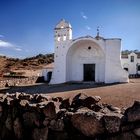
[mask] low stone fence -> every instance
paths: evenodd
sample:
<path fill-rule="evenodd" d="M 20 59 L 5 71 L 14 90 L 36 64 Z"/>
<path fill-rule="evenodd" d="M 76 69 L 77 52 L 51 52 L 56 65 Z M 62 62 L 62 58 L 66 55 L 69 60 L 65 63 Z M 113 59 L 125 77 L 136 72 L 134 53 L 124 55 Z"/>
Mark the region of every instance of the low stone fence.
<path fill-rule="evenodd" d="M 101 98 L 98 96 L 88 96 L 85 94 L 79 94 L 72 98 L 67 98 L 65 99 L 61 97 L 50 97 L 46 95 L 33 95 L 22 93 L 18 93 L 14 94 L 6 94 L 0 97 L 0 140 L 12 140 L 10 139 L 19 140 L 92 140 L 139 140 L 140 136 L 140 101 L 135 101 L 132 107 L 127 108 L 126 110 L 122 110 L 118 108 L 111 105 L 105 104 L 100 103 Z"/>
<path fill-rule="evenodd" d="M 39 77 L 28 77 L 26 78 L 13 78 L 9 79 L 11 78 L 4 80 L 0 80 L 0 88 L 3 88 L 7 86 L 19 86 L 28 85 L 36 83 L 36 82 L 38 78 Z"/>

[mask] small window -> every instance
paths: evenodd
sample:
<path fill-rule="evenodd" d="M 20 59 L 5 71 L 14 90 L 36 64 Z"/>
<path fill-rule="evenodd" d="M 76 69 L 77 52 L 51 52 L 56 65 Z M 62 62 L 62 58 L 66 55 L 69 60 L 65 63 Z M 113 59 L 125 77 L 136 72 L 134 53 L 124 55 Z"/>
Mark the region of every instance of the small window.
<path fill-rule="evenodd" d="M 137 70 L 140 71 L 140 66 L 139 64 Z"/>
<path fill-rule="evenodd" d="M 124 70 L 128 71 L 128 68 L 124 68 Z"/>
<path fill-rule="evenodd" d="M 129 61 L 134 62 L 134 56 L 131 56 L 131 60 Z"/>
<path fill-rule="evenodd" d="M 91 46 L 90 47 L 89 45 L 88 50 L 91 50 Z"/>

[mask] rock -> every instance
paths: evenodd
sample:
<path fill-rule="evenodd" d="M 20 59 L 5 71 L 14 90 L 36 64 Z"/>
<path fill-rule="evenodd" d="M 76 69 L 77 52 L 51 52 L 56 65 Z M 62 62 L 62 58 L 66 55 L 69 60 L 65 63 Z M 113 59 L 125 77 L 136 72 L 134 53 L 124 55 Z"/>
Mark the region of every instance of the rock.
<path fill-rule="evenodd" d="M 97 135 L 102 134 L 104 133 L 104 129 L 101 119 L 103 116 L 103 114 L 102 113 L 98 113 L 93 111 L 82 111 L 80 112 L 81 111 L 74 113 L 71 118 L 72 125 L 78 130 L 86 136 L 93 137 L 95 137 Z"/>
<path fill-rule="evenodd" d="M 102 106 L 102 104 L 92 104 L 90 107 L 90 109 L 96 112 L 98 112 L 105 107 Z"/>
<path fill-rule="evenodd" d="M 66 109 L 60 109 L 57 113 L 57 118 L 64 118 L 67 111 Z"/>
<path fill-rule="evenodd" d="M 0 118 L 2 116 L 3 108 L 1 104 L 0 107 Z"/>
<path fill-rule="evenodd" d="M 83 93 L 81 93 L 77 94 L 72 100 L 71 108 L 72 107 L 73 108 L 77 108 L 84 105 L 84 104 L 83 100 L 87 98 L 88 96 L 87 95 Z"/>
<path fill-rule="evenodd" d="M 101 110 L 100 108 L 100 112 L 106 114 L 112 113 L 112 111 L 110 111 L 105 105 Z"/>
<path fill-rule="evenodd" d="M 44 127 L 46 128 L 35 128 L 32 133 L 32 140 L 47 140 L 48 138 L 48 127 Z"/>
<path fill-rule="evenodd" d="M 33 98 L 31 94 L 22 93 L 18 95 L 18 98 L 21 100 L 28 100 L 29 101 L 33 99 L 31 98 Z"/>
<path fill-rule="evenodd" d="M 140 121 L 140 101 L 135 101 L 132 107 L 131 107 L 127 109 L 126 109 L 125 113 L 124 113 L 126 117 L 128 122 L 131 122 Z"/>
<path fill-rule="evenodd" d="M 119 134 L 108 137 L 107 138 L 106 140 L 139 140 L 139 138 L 135 136 L 132 132 L 127 132 L 123 133 L 119 133 Z"/>
<path fill-rule="evenodd" d="M 35 94 L 34 99 L 37 103 L 44 102 L 51 100 L 51 97 L 46 95 L 38 94 L 40 95 L 36 95 Z"/>
<path fill-rule="evenodd" d="M 113 105 L 108 105 L 107 107 L 109 110 L 114 112 L 115 113 L 121 113 L 121 109 L 117 107 L 111 106 Z"/>
<path fill-rule="evenodd" d="M 54 100 L 53 104 L 54 102 L 55 108 L 56 113 L 57 113 L 61 110 L 60 109 L 61 102 L 55 102 Z"/>
<path fill-rule="evenodd" d="M 16 118 L 13 124 L 13 127 L 15 135 L 17 139 L 22 139 L 23 137 L 23 129 L 20 121 L 19 118 Z"/>
<path fill-rule="evenodd" d="M 83 113 L 87 112 L 91 112 L 92 110 L 86 107 L 82 107 L 78 109 L 77 112 Z"/>
<path fill-rule="evenodd" d="M 0 97 L 0 102 L 5 102 L 3 101 L 7 98 L 7 94 L 5 94 Z"/>
<path fill-rule="evenodd" d="M 8 105 L 11 105 L 13 103 L 14 99 L 10 97 L 6 97 L 8 98 L 5 98 L 4 102 Z"/>
<path fill-rule="evenodd" d="M 49 126 L 48 125 L 50 121 L 49 118 L 45 118 L 43 122 L 44 127 L 45 126 Z"/>
<path fill-rule="evenodd" d="M 51 133 L 49 133 L 48 140 L 70 140 L 69 137 L 68 136 L 67 132 L 63 132 L 62 130 L 62 132 L 58 131 L 54 131 Z M 73 136 L 70 136 L 72 139 L 71 140 L 75 140 L 76 139 L 73 139 Z"/>
<path fill-rule="evenodd" d="M 105 115 L 104 114 L 103 118 L 105 126 L 106 129 L 108 133 L 116 133 L 120 131 L 121 121 L 121 117 L 122 119 L 123 115 L 116 113 L 110 113 Z"/>
<path fill-rule="evenodd" d="M 137 123 L 131 123 L 125 122 L 125 124 L 123 123 L 122 122 L 121 131 L 124 132 L 132 131 L 137 128 L 140 128 L 140 123 L 135 122 Z"/>
<path fill-rule="evenodd" d="M 83 100 L 87 98 L 88 96 L 84 93 L 80 93 L 78 94 L 73 97 L 73 101 L 76 100 Z"/>
<path fill-rule="evenodd" d="M 137 129 L 133 130 L 134 134 L 139 137 L 140 137 L 140 128 L 135 128 Z"/>
<path fill-rule="evenodd" d="M 52 101 L 57 102 L 62 102 L 63 100 L 63 98 L 61 97 L 54 97 L 53 96 Z"/>
<path fill-rule="evenodd" d="M 39 126 L 40 124 L 40 119 L 38 114 L 34 112 L 27 112 L 23 114 L 23 122 L 24 126 L 28 128 L 32 128 L 34 125 Z"/>
<path fill-rule="evenodd" d="M 85 104 L 83 106 L 90 108 L 91 106 L 92 105 L 97 103 L 102 99 L 98 97 L 100 96 L 91 96 L 89 97 L 88 97 L 83 100 L 83 104 Z"/>
<path fill-rule="evenodd" d="M 17 99 L 19 99 L 19 95 L 22 93 L 16 92 L 15 97 Z"/>
<path fill-rule="evenodd" d="M 69 109 L 71 105 L 70 98 L 66 98 L 68 99 L 65 99 L 61 102 L 60 107 L 60 109 L 65 109 L 63 108 L 68 109 Z"/>
<path fill-rule="evenodd" d="M 8 116 L 5 122 L 5 125 L 7 129 L 11 131 L 12 129 L 12 118 L 10 114 L 8 114 Z"/>
<path fill-rule="evenodd" d="M 29 101 L 27 100 L 21 100 L 20 103 L 21 106 L 24 107 L 28 105 L 29 105 Z"/>
<path fill-rule="evenodd" d="M 50 119 L 54 119 L 56 117 L 56 113 L 55 106 L 53 102 L 49 102 L 44 106 L 46 107 L 42 108 L 44 115 Z"/>
<path fill-rule="evenodd" d="M 52 130 L 57 131 L 63 131 L 64 129 L 64 123 L 62 119 L 57 119 L 59 120 L 51 120 L 49 128 Z"/>
<path fill-rule="evenodd" d="M 88 96 L 85 94 L 84 94 L 81 93 L 77 95 L 73 98 L 72 102 L 72 106 L 73 108 L 77 108 L 81 106 L 82 106 L 90 108 L 92 107 L 90 106 L 97 103 L 102 99 L 98 96 Z"/>

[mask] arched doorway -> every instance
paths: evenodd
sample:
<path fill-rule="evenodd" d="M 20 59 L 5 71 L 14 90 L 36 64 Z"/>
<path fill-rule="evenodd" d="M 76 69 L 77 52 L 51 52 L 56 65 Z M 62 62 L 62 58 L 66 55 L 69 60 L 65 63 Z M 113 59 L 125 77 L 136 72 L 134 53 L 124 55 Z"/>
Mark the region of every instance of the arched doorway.
<path fill-rule="evenodd" d="M 68 51 L 66 58 L 66 80 L 69 81 L 91 81 L 100 82 L 104 82 L 105 78 L 105 55 L 102 49 L 97 43 L 92 40 L 82 39 L 73 44 Z"/>

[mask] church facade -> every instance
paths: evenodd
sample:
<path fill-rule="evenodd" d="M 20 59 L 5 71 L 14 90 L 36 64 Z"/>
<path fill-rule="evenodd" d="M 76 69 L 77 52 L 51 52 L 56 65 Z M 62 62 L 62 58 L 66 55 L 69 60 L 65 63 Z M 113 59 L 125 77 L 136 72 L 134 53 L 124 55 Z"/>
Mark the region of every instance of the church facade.
<path fill-rule="evenodd" d="M 100 82 L 107 83 L 124 82 L 128 82 L 128 73 L 122 68 L 121 63 L 121 39 L 116 38 L 106 39 L 103 38 L 99 36 L 99 32 L 98 32 L 96 37 L 88 36 L 78 37 L 80 38 L 74 39 L 72 37 L 72 26 L 68 22 L 63 19 L 56 26 L 54 30 L 55 45 L 54 62 L 54 66 L 51 77 L 50 84 L 58 84 L 68 82 L 81 82 L 88 81 L 100 83 Z"/>

